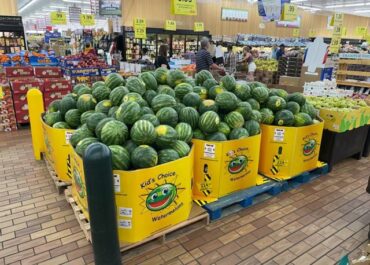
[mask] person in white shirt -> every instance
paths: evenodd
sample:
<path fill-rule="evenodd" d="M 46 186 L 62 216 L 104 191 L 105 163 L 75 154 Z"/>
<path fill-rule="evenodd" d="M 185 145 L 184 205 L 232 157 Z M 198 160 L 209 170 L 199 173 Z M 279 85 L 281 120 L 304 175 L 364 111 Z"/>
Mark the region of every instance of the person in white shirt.
<path fill-rule="evenodd" d="M 211 41 L 210 40 L 209 45 L 208 49 L 207 49 L 211 56 L 214 63 L 216 62 L 216 47 L 213 41 Z"/>
<path fill-rule="evenodd" d="M 148 53 L 148 49 L 147 48 L 143 48 L 142 51 L 142 56 L 141 60 L 146 61 L 151 61 L 151 59 L 149 55 L 146 53 Z"/>
<path fill-rule="evenodd" d="M 218 42 L 216 48 L 215 54 L 216 60 L 216 64 L 220 65 L 224 64 L 224 53 L 223 48 L 220 42 Z"/>

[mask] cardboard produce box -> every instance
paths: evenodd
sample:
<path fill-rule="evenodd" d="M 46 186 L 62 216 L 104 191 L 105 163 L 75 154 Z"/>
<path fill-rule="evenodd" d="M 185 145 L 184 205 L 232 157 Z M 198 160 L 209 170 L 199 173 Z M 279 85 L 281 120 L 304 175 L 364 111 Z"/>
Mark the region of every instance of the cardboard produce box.
<path fill-rule="evenodd" d="M 32 67 L 30 66 L 15 66 L 13 67 L 5 67 L 5 71 L 6 77 L 30 77 L 34 76 L 34 72 Z"/>
<path fill-rule="evenodd" d="M 62 75 L 62 71 L 60 67 L 54 66 L 44 66 L 46 67 L 40 66 L 36 66 L 38 67 L 34 67 L 34 72 L 36 77 L 41 78 L 60 78 Z"/>
<path fill-rule="evenodd" d="M 51 79 L 47 78 L 49 79 L 44 79 L 44 91 L 46 92 L 57 91 L 61 91 L 61 90 L 70 92 L 72 90 L 72 86 L 70 81 L 63 78 L 55 78 Z"/>
<path fill-rule="evenodd" d="M 20 79 L 13 81 L 11 81 L 11 86 L 14 93 L 21 93 L 26 94 L 28 90 L 29 90 L 32 88 L 36 88 L 42 91 L 43 89 L 43 83 L 41 80 L 37 79 L 29 78 L 31 79 Z"/>
<path fill-rule="evenodd" d="M 284 86 L 282 85 L 290 86 L 294 87 L 299 86 L 300 78 L 300 77 L 283 76 L 280 76 L 279 81 L 279 85 L 280 85 Z"/>

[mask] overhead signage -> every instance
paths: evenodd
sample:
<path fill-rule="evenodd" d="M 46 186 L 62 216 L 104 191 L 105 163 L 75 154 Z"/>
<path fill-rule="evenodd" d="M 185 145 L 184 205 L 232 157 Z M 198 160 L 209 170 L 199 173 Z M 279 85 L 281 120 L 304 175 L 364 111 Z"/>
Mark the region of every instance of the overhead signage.
<path fill-rule="evenodd" d="M 171 0 L 171 10 L 172 14 L 179 15 L 197 16 L 197 0 Z"/>
<path fill-rule="evenodd" d="M 197 32 L 203 32 L 204 30 L 204 23 L 202 22 L 195 22 L 194 25 L 194 31 Z"/>
<path fill-rule="evenodd" d="M 367 27 L 361 26 L 357 27 L 356 28 L 356 35 L 363 37 L 365 37 L 367 34 Z"/>
<path fill-rule="evenodd" d="M 99 0 L 99 14 L 102 16 L 121 16 L 122 12 L 121 7 L 121 0 Z"/>
<path fill-rule="evenodd" d="M 333 34 L 333 38 L 334 37 L 340 38 L 342 35 L 342 27 L 340 26 L 334 26 L 333 32 L 332 36 Z"/>
<path fill-rule="evenodd" d="M 80 24 L 83 26 L 91 26 L 95 25 L 95 16 L 90 14 L 81 14 L 80 17 Z"/>
<path fill-rule="evenodd" d="M 291 4 L 287 4 L 287 3 L 283 5 L 282 19 L 280 20 L 287 21 L 295 21 L 297 19 L 297 15 L 298 11 L 297 5 Z"/>
<path fill-rule="evenodd" d="M 312 29 L 310 29 L 309 32 L 309 37 L 312 38 L 316 37 L 316 30 Z"/>
<path fill-rule="evenodd" d="M 174 31 L 176 31 L 176 21 L 172 20 L 166 20 L 165 23 L 165 30 Z"/>
<path fill-rule="evenodd" d="M 63 12 L 54 11 L 50 13 L 51 23 L 53 25 L 66 25 L 67 23 L 66 14 L 67 13 Z"/>
<path fill-rule="evenodd" d="M 264 21 L 272 21 L 281 20 L 282 10 L 284 4 L 289 4 L 291 0 L 258 0 L 258 10 L 259 16 L 263 17 Z"/>
<path fill-rule="evenodd" d="M 142 18 L 135 18 L 133 22 L 134 32 L 135 38 L 142 39 L 146 39 L 146 20 Z"/>
<path fill-rule="evenodd" d="M 246 22 L 248 19 L 248 10 L 241 9 L 223 8 L 222 7 L 221 14 L 221 19 L 224 20 L 229 21 L 233 21 Z"/>
<path fill-rule="evenodd" d="M 296 28 L 294 29 L 293 30 L 293 37 L 299 37 L 300 35 L 300 29 Z"/>
<path fill-rule="evenodd" d="M 335 13 L 331 18 L 330 26 L 341 26 L 343 25 L 344 15 L 343 13 Z"/>
<path fill-rule="evenodd" d="M 69 21 L 72 22 L 80 22 L 80 20 L 81 8 L 72 6 L 73 7 L 69 7 Z"/>
<path fill-rule="evenodd" d="M 333 53 L 339 53 L 339 50 L 341 46 L 341 38 L 339 37 L 340 38 L 336 37 L 333 37 L 330 44 L 330 52 Z"/>

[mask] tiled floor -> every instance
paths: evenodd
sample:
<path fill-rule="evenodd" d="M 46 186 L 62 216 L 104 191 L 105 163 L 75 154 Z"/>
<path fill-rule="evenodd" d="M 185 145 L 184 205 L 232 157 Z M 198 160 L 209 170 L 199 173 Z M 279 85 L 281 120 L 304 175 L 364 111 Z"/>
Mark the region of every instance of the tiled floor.
<path fill-rule="evenodd" d="M 370 172 L 370 158 L 359 161 L 351 159 L 337 166 L 330 174 L 300 188 L 280 195 L 263 203 L 227 217 L 195 232 L 159 247 L 154 247 L 150 244 L 143 249 L 132 251 L 123 255 L 124 264 L 172 264 L 223 264 L 227 265 L 238 264 L 294 264 L 298 265 L 313 264 L 333 264 L 344 254 L 350 253 L 357 257 L 367 240 L 368 225 L 370 221 L 370 195 L 364 192 Z M 86 264 L 93 263 L 92 247 L 85 239 L 70 207 L 66 202 L 64 196 L 58 195 L 43 162 L 34 160 L 29 132 L 25 130 L 14 133 L 0 134 L 0 264 Z"/>

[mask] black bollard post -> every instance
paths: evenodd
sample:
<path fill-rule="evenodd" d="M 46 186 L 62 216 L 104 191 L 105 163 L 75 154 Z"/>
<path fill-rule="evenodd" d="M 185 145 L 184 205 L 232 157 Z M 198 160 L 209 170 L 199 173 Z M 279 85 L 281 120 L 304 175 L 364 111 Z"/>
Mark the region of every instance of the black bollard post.
<path fill-rule="evenodd" d="M 100 143 L 95 143 L 88 147 L 83 158 L 86 183 L 87 195 L 91 229 L 92 242 L 95 260 L 95 264 L 100 265 L 116 265 L 121 264 L 121 255 L 119 247 L 118 232 L 117 228 L 116 211 L 113 183 L 112 165 L 111 158 L 111 153 L 108 147 Z"/>

